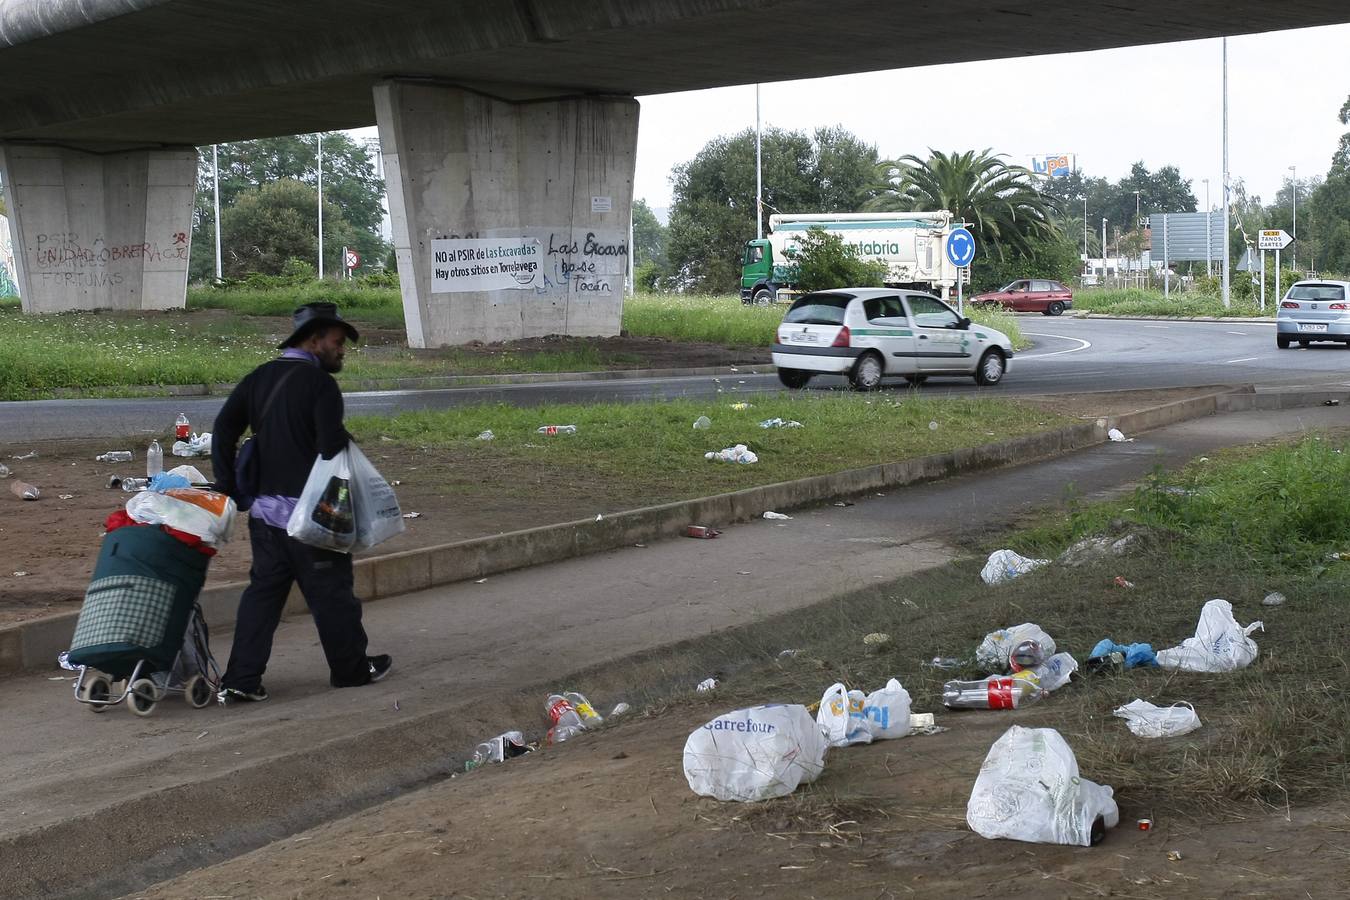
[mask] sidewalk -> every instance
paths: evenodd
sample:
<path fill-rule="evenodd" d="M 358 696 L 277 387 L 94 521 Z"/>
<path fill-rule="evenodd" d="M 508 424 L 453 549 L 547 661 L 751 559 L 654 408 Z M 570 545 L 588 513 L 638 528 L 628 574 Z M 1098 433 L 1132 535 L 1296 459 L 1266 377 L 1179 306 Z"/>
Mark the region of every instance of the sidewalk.
<path fill-rule="evenodd" d="M 116 708 L 96 717 L 70 699 L 70 682 L 54 671 L 8 679 L 0 710 L 7 725 L 0 736 L 0 859 L 15 895 L 104 895 L 269 842 L 306 825 L 363 806 L 453 769 L 478 739 L 501 730 L 504 704 L 512 694 L 602 663 L 802 607 L 947 562 L 960 535 L 1007 524 L 1030 509 L 1060 502 L 1069 483 L 1088 498 L 1219 448 L 1307 430 L 1350 426 L 1346 406 L 1210 416 L 1040 463 L 887 492 L 845 508 L 826 506 L 796 513 L 790 522 L 758 521 L 730 529 L 716 541 L 669 540 L 414 593 L 367 607 L 366 621 L 374 652 L 392 652 L 397 664 L 391 677 L 377 686 L 346 691 L 329 690 L 313 626 L 306 617 L 282 623 L 267 680 L 273 699 L 264 705 L 195 711 L 172 697 L 147 720 Z M 215 634 L 214 647 L 222 662 L 228 653 L 228 635 Z"/>

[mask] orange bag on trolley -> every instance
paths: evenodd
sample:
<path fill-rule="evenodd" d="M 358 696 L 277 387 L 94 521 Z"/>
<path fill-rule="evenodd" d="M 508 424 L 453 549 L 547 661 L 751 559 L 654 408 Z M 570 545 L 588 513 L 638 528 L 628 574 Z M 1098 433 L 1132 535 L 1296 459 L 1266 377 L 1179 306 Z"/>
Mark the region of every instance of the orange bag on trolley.
<path fill-rule="evenodd" d="M 205 488 L 184 488 L 173 488 L 160 492 L 147 490 L 136 494 L 126 503 L 126 512 L 133 519 L 141 524 L 164 525 L 197 536 L 204 542 L 213 545 L 227 543 L 236 511 L 235 502 L 224 494 Z"/>

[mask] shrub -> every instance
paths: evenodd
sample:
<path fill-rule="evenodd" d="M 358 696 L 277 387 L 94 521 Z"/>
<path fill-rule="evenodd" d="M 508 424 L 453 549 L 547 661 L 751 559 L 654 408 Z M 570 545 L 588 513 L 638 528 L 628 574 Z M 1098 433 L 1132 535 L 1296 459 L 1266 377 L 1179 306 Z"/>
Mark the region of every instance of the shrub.
<path fill-rule="evenodd" d="M 822 228 L 816 227 L 808 230 L 796 255 L 797 273 L 797 287 L 806 292 L 845 287 L 883 286 L 888 269 L 884 262 L 871 262 L 861 259 L 855 246 L 845 244 L 839 235 L 828 233 Z"/>

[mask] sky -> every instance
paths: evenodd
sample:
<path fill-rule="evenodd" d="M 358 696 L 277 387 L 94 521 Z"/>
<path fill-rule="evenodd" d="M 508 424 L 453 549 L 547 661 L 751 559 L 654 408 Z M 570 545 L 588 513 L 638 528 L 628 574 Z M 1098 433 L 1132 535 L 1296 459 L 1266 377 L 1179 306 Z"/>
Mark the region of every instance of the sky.
<path fill-rule="evenodd" d="M 1222 205 L 1222 52 L 1219 38 L 1124 49 L 945 65 L 761 85 L 762 126 L 808 131 L 838 124 L 877 148 L 883 159 L 913 153 L 991 149 L 1028 168 L 1035 155 L 1073 153 L 1083 175 L 1119 181 L 1139 159 L 1153 172 L 1165 165 L 1177 166 L 1203 208 L 1206 177 L 1213 207 Z M 1325 175 L 1344 126 L 1336 118 L 1350 91 L 1350 25 L 1342 25 L 1228 38 L 1230 174 L 1269 204 L 1294 165 L 1299 179 Z M 755 127 L 755 86 L 746 86 L 642 97 L 634 195 L 656 209 L 671 205 L 671 168 L 694 157 L 710 139 Z M 952 96 L 970 98 L 963 104 L 952 103 Z"/>

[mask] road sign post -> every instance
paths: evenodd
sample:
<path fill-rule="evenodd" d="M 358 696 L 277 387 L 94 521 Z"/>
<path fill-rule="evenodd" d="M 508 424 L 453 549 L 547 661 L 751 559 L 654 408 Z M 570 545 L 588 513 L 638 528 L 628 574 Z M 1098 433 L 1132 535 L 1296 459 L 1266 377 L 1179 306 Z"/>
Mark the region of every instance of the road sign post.
<path fill-rule="evenodd" d="M 949 233 L 945 250 L 948 261 L 957 268 L 958 313 L 964 317 L 963 300 L 963 283 L 962 274 L 960 270 L 969 266 L 975 255 L 975 241 L 972 233 L 964 225 L 956 227 Z"/>
<path fill-rule="evenodd" d="M 1290 235 L 1279 229 L 1267 229 L 1258 232 L 1258 246 L 1262 251 L 1262 308 L 1264 312 L 1264 298 L 1265 276 L 1264 272 L 1265 256 L 1264 250 L 1275 250 L 1276 281 L 1274 302 L 1278 302 L 1281 294 L 1280 287 L 1280 251 L 1293 241 Z"/>

